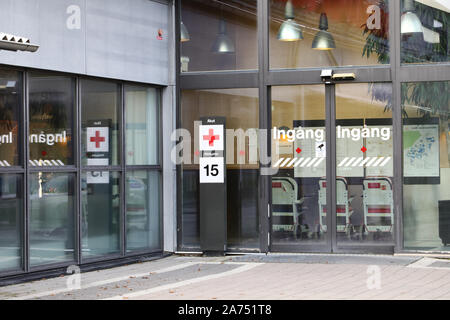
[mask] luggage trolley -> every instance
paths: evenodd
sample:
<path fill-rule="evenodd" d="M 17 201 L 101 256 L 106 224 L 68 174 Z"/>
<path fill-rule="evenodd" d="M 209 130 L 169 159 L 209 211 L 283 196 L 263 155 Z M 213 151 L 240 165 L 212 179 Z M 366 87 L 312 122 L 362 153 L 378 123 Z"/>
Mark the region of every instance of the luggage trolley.
<path fill-rule="evenodd" d="M 299 205 L 303 204 L 304 199 L 297 199 L 298 191 L 297 183 L 294 179 L 287 177 L 274 177 L 272 180 L 272 223 L 272 229 L 275 233 L 277 231 L 292 232 L 295 238 L 299 238 L 302 232 L 301 223 L 301 217 L 302 213 L 298 209 Z"/>
<path fill-rule="evenodd" d="M 338 233 L 346 233 L 350 237 L 354 231 L 350 219 L 354 211 L 350 209 L 350 204 L 353 198 L 349 198 L 348 193 L 348 184 L 346 179 L 342 177 L 336 177 L 336 212 L 337 220 L 336 218 L 337 230 Z M 325 178 L 321 178 L 319 181 L 319 197 L 320 223 L 320 228 L 323 233 L 327 231 L 326 217 L 327 213 L 327 195 L 326 189 L 327 183 Z"/>
<path fill-rule="evenodd" d="M 393 193 L 392 183 L 391 178 L 383 177 L 364 178 L 363 185 L 364 223 L 364 228 L 367 233 L 373 235 L 376 240 L 381 234 L 392 234 L 393 230 L 394 220 Z"/>

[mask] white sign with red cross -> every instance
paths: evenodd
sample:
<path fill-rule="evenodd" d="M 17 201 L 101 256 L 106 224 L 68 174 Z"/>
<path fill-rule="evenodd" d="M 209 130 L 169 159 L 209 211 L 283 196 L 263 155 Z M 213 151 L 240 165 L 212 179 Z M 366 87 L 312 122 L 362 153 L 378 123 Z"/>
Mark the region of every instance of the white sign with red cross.
<path fill-rule="evenodd" d="M 88 127 L 87 130 L 87 152 L 109 152 L 109 128 L 107 127 Z"/>
<path fill-rule="evenodd" d="M 199 128 L 199 147 L 200 151 L 220 151 L 224 150 L 224 125 L 200 125 Z"/>

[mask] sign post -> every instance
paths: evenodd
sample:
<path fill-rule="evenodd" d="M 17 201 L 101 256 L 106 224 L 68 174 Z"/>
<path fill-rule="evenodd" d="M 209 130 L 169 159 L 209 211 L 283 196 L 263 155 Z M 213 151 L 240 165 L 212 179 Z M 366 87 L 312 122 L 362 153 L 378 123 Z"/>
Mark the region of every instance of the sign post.
<path fill-rule="evenodd" d="M 226 250 L 227 236 L 227 204 L 225 150 L 226 143 L 225 138 L 225 118 L 221 117 L 210 117 L 206 118 L 201 118 L 202 124 L 199 128 L 199 135 L 200 157 L 199 163 L 200 177 L 200 239 L 202 251 L 206 254 L 224 254 Z"/>

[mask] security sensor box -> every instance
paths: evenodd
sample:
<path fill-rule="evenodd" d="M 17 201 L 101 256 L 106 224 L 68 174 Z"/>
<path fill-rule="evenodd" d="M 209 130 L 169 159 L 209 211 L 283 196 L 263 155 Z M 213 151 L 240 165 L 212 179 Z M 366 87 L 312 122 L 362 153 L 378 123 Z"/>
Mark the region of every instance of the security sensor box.
<path fill-rule="evenodd" d="M 329 82 L 332 78 L 333 74 L 333 70 L 331 69 L 323 69 L 321 73 L 321 77 L 323 82 Z"/>
<path fill-rule="evenodd" d="M 356 78 L 355 74 L 353 73 L 337 73 L 332 76 L 332 80 L 355 80 Z"/>

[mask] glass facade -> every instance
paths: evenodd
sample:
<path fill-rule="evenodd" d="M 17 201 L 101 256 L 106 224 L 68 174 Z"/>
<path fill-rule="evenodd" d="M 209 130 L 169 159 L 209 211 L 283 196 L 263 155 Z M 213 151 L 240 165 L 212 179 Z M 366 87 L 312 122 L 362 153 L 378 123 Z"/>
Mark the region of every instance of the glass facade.
<path fill-rule="evenodd" d="M 119 84 L 112 82 L 108 82 L 93 80 L 84 80 L 81 82 L 82 110 L 82 164 L 88 166 L 107 166 L 119 164 L 119 135 L 120 99 Z"/>
<path fill-rule="evenodd" d="M 30 112 L 29 139 L 30 157 L 29 164 L 32 166 L 51 166 L 55 167 L 62 166 L 74 165 L 74 140 L 75 86 L 75 79 L 70 77 L 52 75 L 41 73 L 31 73 L 29 80 L 29 114 Z"/>
<path fill-rule="evenodd" d="M 21 133 L 22 99 L 22 78 L 20 73 L 15 71 L 0 70 L 0 99 L 0 160 L 4 164 L 0 164 L 3 167 L 16 166 L 21 165 L 20 151 L 21 145 Z"/>
<path fill-rule="evenodd" d="M 43 71 L 15 71 L 4 67 L 0 71 L 0 276 L 66 266 L 129 256 L 136 253 L 143 254 L 162 252 L 162 225 L 160 199 L 161 194 L 160 129 L 160 90 L 146 85 L 135 85 L 111 80 L 107 81 Z"/>
<path fill-rule="evenodd" d="M 272 136 L 272 161 L 276 163 L 285 159 L 292 159 L 296 161 L 280 167 L 278 173 L 272 177 L 272 240 L 274 244 L 320 244 L 326 242 L 327 224 L 323 218 L 326 214 L 326 199 L 320 190 L 320 183 L 325 183 L 326 171 L 326 153 L 316 154 L 315 150 L 316 146 L 325 145 L 326 138 L 325 121 L 325 87 L 321 85 L 307 85 L 303 86 L 278 86 L 272 88 L 272 125 L 274 132 Z M 302 136 L 297 136 L 292 129 L 299 133 L 303 132 Z M 296 164 L 301 159 L 302 163 Z"/>
<path fill-rule="evenodd" d="M 404 225 L 404 244 L 406 249 L 433 251 L 450 251 L 450 168 L 449 164 L 450 158 L 449 120 L 450 102 L 449 97 L 450 81 L 441 82 L 423 82 L 403 83 L 402 88 L 403 128 L 403 185 Z"/>
<path fill-rule="evenodd" d="M 203 90 L 183 91 L 181 103 L 183 129 L 187 130 L 185 139 L 189 139 L 190 143 L 184 145 L 193 152 L 186 149 L 184 152 L 189 159 L 183 164 L 183 213 L 182 217 L 183 233 L 183 247 L 199 247 L 200 228 L 199 185 L 199 171 L 198 132 L 202 117 L 225 117 L 226 125 L 226 161 L 227 209 L 228 247 L 250 249 L 259 247 L 258 196 L 258 177 L 259 173 L 258 158 L 258 97 L 256 89 L 236 89 L 234 90 Z"/>
<path fill-rule="evenodd" d="M 126 136 L 126 165 L 156 165 L 160 164 L 158 151 L 159 147 L 159 121 L 160 117 L 159 112 L 159 100 L 158 91 L 153 88 L 134 86 L 125 86 Z"/>
<path fill-rule="evenodd" d="M 256 14 L 257 52 L 249 49 L 248 53 L 259 66 L 241 67 L 216 63 L 201 68 L 196 65 L 194 52 L 185 53 L 194 45 L 195 22 L 192 33 L 187 22 L 194 10 L 198 21 L 211 19 L 212 11 L 199 5 L 194 9 L 194 2 L 181 1 L 180 41 L 181 93 L 179 128 L 188 129 L 183 134 L 183 163 L 178 167 L 180 177 L 178 189 L 181 193 L 178 249 L 199 251 L 201 240 L 200 226 L 202 201 L 199 196 L 200 181 L 199 177 L 197 131 L 194 123 L 204 116 L 221 116 L 226 118 L 225 130 L 258 128 L 257 163 L 253 165 L 240 164 L 238 179 L 227 157 L 244 148 L 226 147 L 227 233 L 227 251 L 255 249 L 265 252 L 380 252 L 409 251 L 446 252 L 450 241 L 449 204 L 446 170 L 448 166 L 449 56 L 448 39 L 450 6 L 443 0 L 341 0 L 337 1 L 287 0 L 259 1 L 256 10 L 243 10 L 241 1 L 224 1 L 216 4 L 242 11 L 239 20 L 245 25 L 251 12 Z M 254 231 L 255 246 L 248 246 L 248 239 L 235 237 L 244 229 Z M 253 38 L 240 39 L 233 33 L 236 45 L 253 45 Z M 257 106 L 249 112 L 249 97 L 257 98 Z M 252 202 L 243 202 L 249 195 L 254 196 Z M 245 76 L 237 71 L 249 69 Z M 247 190 L 245 181 L 253 181 Z M 242 54 L 234 61 L 242 62 Z M 206 71 L 224 71 L 220 73 L 210 73 Z M 204 57 L 205 64 L 211 61 Z"/>
<path fill-rule="evenodd" d="M 450 33 L 450 6 L 448 1 L 430 0 L 402 0 L 401 23 L 401 63 L 408 64 L 441 63 L 450 61 L 449 55 L 450 51 L 449 43 Z"/>
<path fill-rule="evenodd" d="M 75 174 L 71 173 L 47 173 L 39 172 L 30 175 L 30 220 L 29 224 L 30 258 L 30 262 L 31 266 L 55 263 L 69 261 L 75 261 L 75 181 Z"/>
<path fill-rule="evenodd" d="M 159 172 L 151 171 L 137 170 L 127 172 L 126 183 L 126 204 L 127 250 L 129 252 L 148 249 L 158 249 L 161 245 L 161 240 L 160 189 L 160 176 Z"/>
<path fill-rule="evenodd" d="M 23 263 L 22 259 L 23 247 L 23 228 L 24 206 L 23 201 L 24 197 L 23 192 L 23 176 L 18 174 L 0 174 L 0 223 L 0 272 L 22 269 Z"/>
<path fill-rule="evenodd" d="M 290 69 L 314 67 L 333 67 L 388 64 L 390 48 L 389 43 L 389 9 L 387 0 L 351 0 L 314 1 L 306 0 L 270 0 L 270 68 L 275 69 Z"/>
<path fill-rule="evenodd" d="M 394 189 L 393 170 L 393 149 L 392 106 L 392 87 L 390 83 L 372 83 L 368 84 L 336 84 L 336 213 L 337 243 L 341 245 L 359 243 L 394 243 L 395 219 L 393 196 Z"/>
<path fill-rule="evenodd" d="M 183 0 L 181 16 L 181 72 L 188 72 L 230 70 L 245 70 L 258 68 L 257 42 L 257 23 L 256 12 L 257 0 L 238 1 L 234 0 L 215 1 L 203 0 Z"/>

